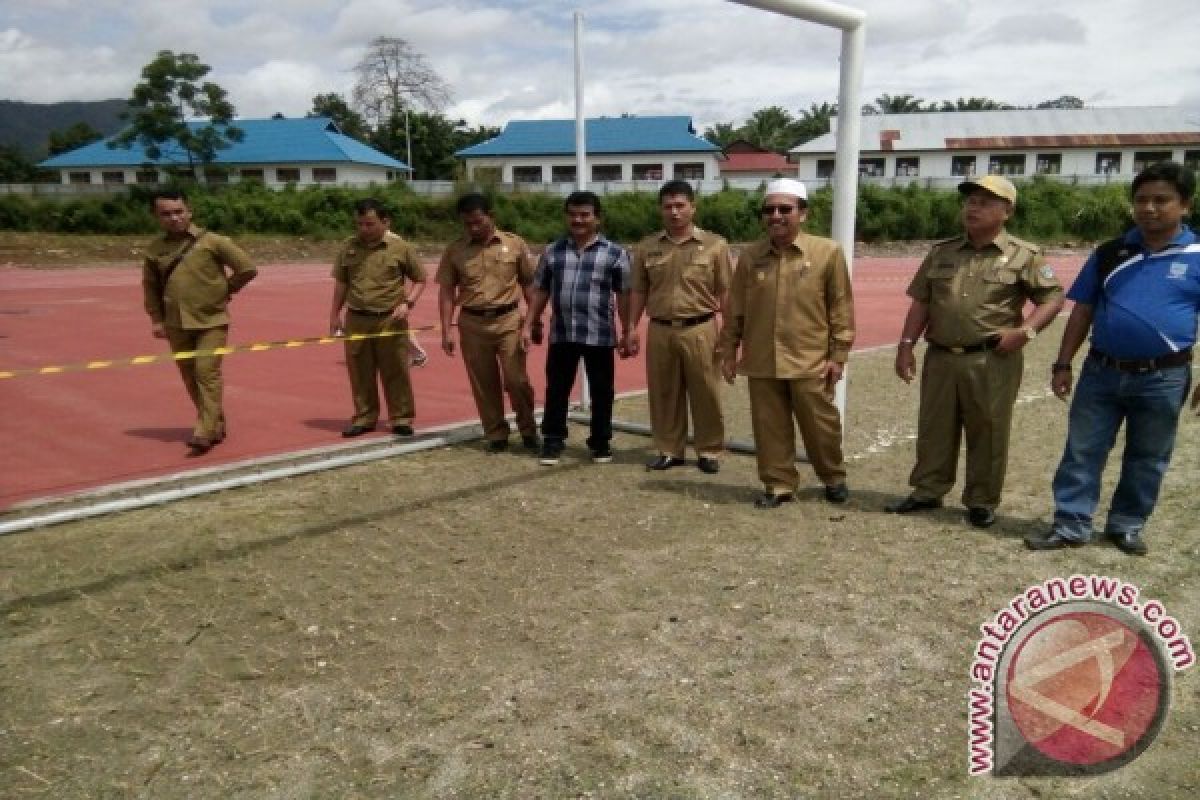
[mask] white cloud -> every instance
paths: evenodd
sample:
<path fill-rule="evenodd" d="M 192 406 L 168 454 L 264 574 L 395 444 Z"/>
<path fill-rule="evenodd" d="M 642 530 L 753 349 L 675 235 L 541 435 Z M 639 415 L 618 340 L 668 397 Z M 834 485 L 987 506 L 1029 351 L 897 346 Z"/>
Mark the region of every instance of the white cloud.
<path fill-rule="evenodd" d="M 150 0 L 6 0 L 0 8 L 0 98 L 48 102 L 128 96 L 144 64 L 160 49 L 193 52 L 213 68 L 210 78 L 226 88 L 243 116 L 302 115 L 318 92 L 350 92 L 353 65 L 374 35 L 395 35 L 408 39 L 452 86 L 453 100 L 446 113 L 474 124 L 501 124 L 513 117 L 573 117 L 572 7 L 557 0 L 350 0 L 339 5 L 317 0 L 265 4 L 251 0 L 193 0 L 183 5 Z M 913 94 L 930 102 L 978 95 L 1024 105 L 1070 93 L 1094 104 L 1117 105 L 1196 103 L 1200 80 L 1190 26 L 1167 22 L 1194 17 L 1194 0 L 1160 0 L 1151 15 L 1129 0 L 1008 0 L 1004 3 L 955 0 L 847 0 L 867 12 L 863 102 L 882 94 Z M 794 111 L 837 97 L 840 32 L 717 0 L 583 0 L 588 114 L 687 113 L 702 127 L 720 121 L 740 122 L 756 108 L 777 104 Z"/>

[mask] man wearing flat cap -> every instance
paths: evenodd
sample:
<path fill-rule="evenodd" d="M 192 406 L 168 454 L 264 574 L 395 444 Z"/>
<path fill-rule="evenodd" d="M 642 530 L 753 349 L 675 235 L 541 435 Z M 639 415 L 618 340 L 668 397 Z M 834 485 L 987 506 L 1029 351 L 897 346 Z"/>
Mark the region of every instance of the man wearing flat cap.
<path fill-rule="evenodd" d="M 772 509 L 792 500 L 800 479 L 795 464 L 795 426 L 799 427 L 803 444 L 829 503 L 844 503 L 849 495 L 842 449 L 842 423 L 833 395 L 854 339 L 853 297 L 845 255 L 836 241 L 800 232 L 808 210 L 805 184 L 792 179 L 779 179 L 768 183 L 761 210 L 768 237 L 750 245 L 740 256 L 731 289 L 730 314 L 722 331 L 722 373 L 731 384 L 737 371 L 747 376 L 759 476 L 765 490 L 755 501 L 756 508 Z"/>
<path fill-rule="evenodd" d="M 928 344 L 921 376 L 916 463 L 910 476 L 911 495 L 885 508 L 894 514 L 936 509 L 955 483 L 960 443 L 965 432 L 967 455 L 962 501 L 971 525 L 984 529 L 994 524 L 1005 476 L 1012 413 L 1024 368 L 1021 350 L 1058 314 L 1063 304 L 1063 290 L 1038 247 L 1008 234 L 1004 227 L 1015 207 L 1018 193 L 1010 180 L 989 174 L 961 182 L 963 235 L 935 244 L 906 290 L 912 301 L 905 319 L 895 361 L 895 373 L 908 384 L 916 375 L 915 343 L 923 333 Z M 1025 317 L 1026 302 L 1033 301 L 1033 310 Z"/>

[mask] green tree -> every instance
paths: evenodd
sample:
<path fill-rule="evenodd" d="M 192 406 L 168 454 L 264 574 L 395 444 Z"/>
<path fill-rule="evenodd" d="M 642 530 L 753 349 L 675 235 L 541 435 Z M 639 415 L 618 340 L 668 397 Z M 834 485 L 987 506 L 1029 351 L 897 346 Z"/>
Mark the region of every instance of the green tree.
<path fill-rule="evenodd" d="M 911 113 L 925 111 L 924 100 L 911 94 L 891 95 L 885 93 L 876 98 L 872 104 L 863 107 L 863 114 L 878 114 Z"/>
<path fill-rule="evenodd" d="M 74 124 L 62 131 L 52 131 L 48 138 L 48 154 L 52 156 L 73 150 L 103 138 L 102 134 L 86 122 L 81 121 Z"/>
<path fill-rule="evenodd" d="M 142 146 L 151 161 L 178 161 L 172 150 L 177 148 L 185 159 L 189 174 L 197 175 L 197 167 L 213 163 L 218 151 L 243 138 L 244 132 L 231 124 L 235 114 L 234 106 L 227 100 L 227 92 L 215 83 L 199 81 L 210 72 L 210 66 L 200 63 L 196 55 L 163 50 L 142 69 L 142 82 L 135 86 L 129 103 L 131 110 L 125 117 L 131 124 L 109 143 L 109 147 L 130 149 L 135 144 Z M 207 118 L 206 125 L 188 124 L 196 118 Z"/>
<path fill-rule="evenodd" d="M 740 131 L 741 137 L 761 148 L 784 154 L 795 142 L 798 137 L 795 119 L 784 108 L 777 106 L 772 106 L 754 111 Z"/>
<path fill-rule="evenodd" d="M 990 98 L 980 97 L 960 98 L 955 101 L 942 101 L 941 105 L 936 110 L 943 112 L 974 111 L 1009 110 L 1014 108 L 1012 105 L 994 100 Z M 931 103 L 930 109 L 934 108 Z"/>
<path fill-rule="evenodd" d="M 796 121 L 793 129 L 797 136 L 792 146 L 806 142 L 830 132 L 832 120 L 837 114 L 837 105 L 826 102 L 819 104 L 811 103 L 809 109 L 800 111 L 800 116 Z"/>
<path fill-rule="evenodd" d="M 379 126 L 370 136 L 371 143 L 380 150 L 404 160 L 411 148 L 414 169 L 413 178 L 420 180 L 452 180 L 457 176 L 458 162 L 454 155 L 457 150 L 493 137 L 499 133 L 499 129 L 482 127 L 470 130 L 464 120 L 451 120 L 437 112 L 411 112 L 407 121 L 407 130 L 411 135 L 411 143 L 406 136 L 406 122 L 404 112 L 397 112 L 384 124 Z"/>
<path fill-rule="evenodd" d="M 0 183 L 25 183 L 34 182 L 37 177 L 37 171 L 35 166 L 24 153 L 23 151 L 15 146 L 0 144 Z"/>
<path fill-rule="evenodd" d="M 1063 95 L 1056 99 L 1044 101 L 1036 105 L 1036 109 L 1081 109 L 1085 107 L 1084 103 L 1080 98 L 1069 95 Z"/>
<path fill-rule="evenodd" d="M 359 140 L 365 140 L 369 133 L 367 125 L 361 114 L 351 108 L 342 95 L 335 93 L 328 93 L 315 95 L 312 100 L 312 110 L 308 112 L 307 117 L 328 117 L 334 121 L 343 134 Z"/>
<path fill-rule="evenodd" d="M 718 123 L 705 129 L 703 133 L 703 138 L 723 149 L 733 142 L 740 138 L 740 131 L 731 123 Z"/>

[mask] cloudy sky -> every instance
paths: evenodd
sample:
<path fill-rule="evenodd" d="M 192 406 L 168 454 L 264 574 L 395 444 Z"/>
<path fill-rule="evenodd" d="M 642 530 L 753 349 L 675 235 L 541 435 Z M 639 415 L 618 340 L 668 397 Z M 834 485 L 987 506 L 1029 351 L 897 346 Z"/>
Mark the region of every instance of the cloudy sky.
<path fill-rule="evenodd" d="M 423 53 L 453 89 L 453 101 L 446 114 L 476 124 L 502 125 L 507 119 L 573 117 L 573 9 L 584 12 L 587 114 L 690 114 L 699 128 L 721 121 L 740 123 L 754 109 L 778 104 L 794 112 L 836 98 L 840 32 L 718 0 L 611 0 L 573 3 L 548 0 L 349 0 L 345 2 L 226 0 L 4 0 L 0 5 L 0 99 L 44 102 L 128 97 L 141 69 L 161 49 L 195 53 L 212 68 L 209 78 L 228 90 L 240 116 L 304 115 L 317 93 L 351 91 L 354 66 L 372 36 L 402 36 Z M 1032 104 L 1068 93 L 1094 106 L 1200 104 L 1200 61 L 1195 42 L 1196 0 L 1056 0 L 851 0 L 845 4 L 868 12 L 863 98 L 909 93 L 929 101 L 981 95 L 1015 104 Z"/>

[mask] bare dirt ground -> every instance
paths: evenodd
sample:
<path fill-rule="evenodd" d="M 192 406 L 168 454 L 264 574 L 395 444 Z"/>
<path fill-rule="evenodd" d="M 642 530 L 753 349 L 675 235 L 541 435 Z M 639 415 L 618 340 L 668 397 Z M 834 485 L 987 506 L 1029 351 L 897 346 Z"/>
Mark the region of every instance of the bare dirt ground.
<path fill-rule="evenodd" d="M 1134 560 L 1103 544 L 1049 555 L 1025 552 L 1019 538 L 1049 524 L 1049 481 L 1064 439 L 1065 408 L 1044 389 L 1061 322 L 1030 347 L 1000 522 L 986 533 L 965 526 L 959 507 L 907 518 L 884 514 L 883 503 L 902 494 L 913 456 L 916 391 L 892 377 L 890 349 L 853 355 L 847 441 L 853 497 L 845 508 L 825 505 L 815 484 L 777 512 L 758 512 L 749 505 L 758 485 L 752 456 L 728 455 L 716 477 L 689 468 L 646 473 L 646 439 L 618 434 L 613 465 L 590 465 L 577 428 L 562 465 L 547 469 L 525 454 L 487 455 L 480 444 L 466 445 L 0 538 L 0 796 L 7 798 L 955 798 L 1192 798 L 1200 791 L 1200 669 L 1177 674 L 1167 724 L 1148 752 L 1114 774 L 1086 779 L 967 779 L 966 692 L 978 627 L 1025 587 L 1052 577 L 1094 573 L 1121 577 L 1163 603 L 1195 641 L 1200 637 L 1200 545 L 1194 488 L 1200 480 L 1200 420 L 1188 414 L 1150 533 L 1151 556 Z M 727 397 L 731 436 L 748 439 L 748 411 L 741 383 Z M 644 398 L 621 400 L 618 417 L 645 419 Z"/>

